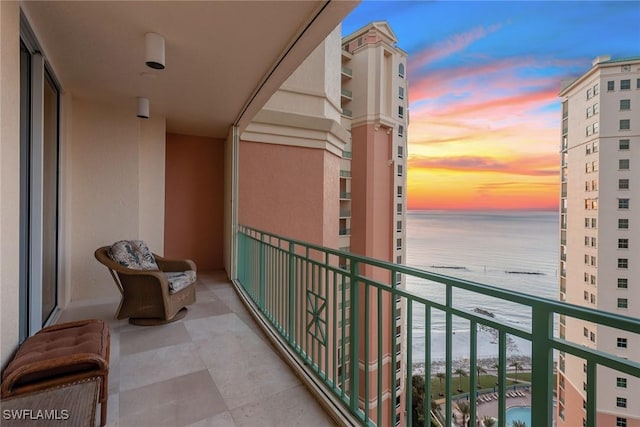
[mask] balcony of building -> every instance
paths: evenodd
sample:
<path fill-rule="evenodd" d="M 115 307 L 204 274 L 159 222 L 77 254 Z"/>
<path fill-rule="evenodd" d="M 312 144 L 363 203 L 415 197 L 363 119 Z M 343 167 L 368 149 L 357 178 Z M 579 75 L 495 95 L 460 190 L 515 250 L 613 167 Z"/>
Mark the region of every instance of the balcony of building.
<path fill-rule="evenodd" d="M 346 410 L 361 425 L 413 425 L 413 417 L 429 414 L 434 424 L 460 426 L 464 420 L 490 416 L 498 419 L 498 426 L 506 426 L 506 412 L 512 406 L 531 407 L 531 425 L 552 426 L 558 416 L 564 416 L 564 408 L 557 403 L 556 389 L 566 369 L 565 359 L 570 355 L 583 360 L 585 368 L 585 426 L 598 426 L 596 384 L 613 375 L 640 378 L 640 361 L 625 358 L 625 350 L 605 352 L 572 340 L 565 332 L 569 321 L 587 321 L 610 331 L 612 336 L 628 336 L 630 341 L 637 342 L 640 320 L 449 277 L 326 248 L 241 226 L 238 235 L 239 271 L 237 284 L 251 308 L 264 315 L 268 327 L 276 331 L 277 339 L 303 370 L 310 371 L 316 384 L 339 409 Z M 490 310 L 471 310 L 466 306 L 475 294 L 493 297 L 498 305 L 506 302 L 529 314 L 530 324 L 513 324 L 489 315 Z M 511 350 L 513 339 L 530 343 L 531 355 L 524 369 L 528 373 L 525 381 L 515 382 Z M 439 341 L 432 331 L 431 322 L 444 322 L 444 360 L 434 360 L 430 351 L 406 351 L 416 344 Z M 418 283 L 441 290 L 431 298 L 421 297 L 399 287 L 401 276 Z M 478 352 L 479 344 L 491 335 L 495 341 L 495 367 L 485 367 Z M 458 379 L 455 373 L 459 363 L 460 346 L 464 346 L 469 391 L 458 392 Z M 439 388 L 430 381 L 413 383 L 434 363 L 446 373 Z M 470 332 L 466 340 L 456 336 L 453 324 L 465 320 Z M 488 387 L 480 373 L 488 368 L 496 381 Z M 416 393 L 422 408 L 411 408 L 406 402 L 415 402 Z M 367 375 L 361 367 L 370 366 Z M 349 299 L 348 305 L 338 303 Z"/>
<path fill-rule="evenodd" d="M 341 72 L 342 80 L 348 80 L 352 78 L 353 74 L 353 72 L 351 68 L 346 66 L 342 66 L 341 68 Z"/>
<path fill-rule="evenodd" d="M 262 220 L 268 208 L 285 212 L 271 224 L 287 231 L 323 223 L 298 213 L 308 207 L 299 198 L 322 191 L 290 191 L 297 178 L 320 171 L 324 161 L 333 161 L 329 180 L 335 183 L 339 152 L 306 162 L 293 162 L 282 154 L 312 151 L 269 146 L 279 154 L 266 157 L 244 155 L 238 165 L 239 133 L 290 73 L 353 6 L 342 2 L 314 2 L 243 4 L 184 5 L 193 19 L 175 19 L 180 3 L 152 4 L 124 2 L 66 5 L 61 2 L 24 2 L 29 17 L 67 92 L 60 101 L 67 107 L 61 121 L 66 134 L 60 136 L 62 172 L 60 211 L 59 269 L 61 313 L 56 322 L 89 317 L 108 319 L 113 331 L 108 424 L 177 426 L 232 425 L 327 425 L 333 421 L 347 425 L 394 425 L 400 420 L 411 426 L 413 365 L 430 366 L 430 356 L 404 352 L 401 344 L 411 349 L 413 340 L 432 341 L 429 327 L 414 337 L 412 312 L 441 312 L 448 326 L 455 316 L 497 331 L 500 368 L 496 374 L 500 381 L 492 396 L 498 415 L 509 405 L 506 380 L 507 335 L 529 340 L 534 348 L 532 401 L 541 426 L 553 416 L 552 395 L 553 349 L 576 354 L 588 361 L 590 384 L 595 384 L 595 366 L 607 366 L 638 377 L 638 362 L 592 351 L 551 336 L 553 312 L 630 332 L 639 330 L 639 321 L 578 308 L 350 254 L 347 245 L 341 251 L 236 226 L 232 211 L 253 212 Z M 188 221 L 167 221 L 167 233 L 173 230 L 195 242 L 215 241 L 226 257 L 225 266 L 237 263 L 237 275 L 231 283 L 223 275 L 200 273 L 196 302 L 183 320 L 151 329 L 111 320 L 118 300 L 98 301 L 116 293 L 107 272 L 92 259 L 93 249 L 122 237 L 150 239 L 161 247 L 165 244 L 164 194 L 196 168 L 192 162 L 176 178 L 164 173 L 165 136 L 170 132 L 211 136 L 217 151 L 201 169 L 226 171 L 199 183 L 208 189 L 218 184 L 233 188 L 233 174 L 241 174 L 240 185 L 252 178 L 259 184 L 255 200 L 270 188 L 281 198 L 292 196 L 297 206 L 264 196 L 257 210 L 233 204 L 241 191 L 216 194 L 214 206 L 198 204 L 175 204 L 181 212 L 201 213 L 225 235 L 210 239 Z M 4 361 L 19 343 L 18 249 L 20 245 L 18 209 L 6 208 L 20 204 L 19 175 L 3 169 L 3 179 L 16 184 L 3 186 L 3 247 L 15 249 L 2 257 L 2 349 Z M 503 301 L 513 301 L 530 308 L 534 326 L 530 330 L 462 309 L 452 303 L 464 298 L 457 291 L 480 292 Z M 177 60 L 163 75 L 142 75 L 137 67 L 143 47 L 128 51 L 121 47 L 140 42 L 149 23 L 164 27 L 177 38 L 167 38 Z M 429 301 L 401 289 L 399 275 L 440 284 L 444 297 Z M 450 374 L 432 419 L 441 425 L 451 425 L 457 395 Z M 1 2 L 2 36 L 13 31 L 11 42 L 19 40 L 19 4 Z M 138 89 L 145 87 L 157 115 L 141 122 L 129 111 Z M 2 73 L 3 107 L 19 98 L 19 78 Z M 2 122 L 3 166 L 20 156 L 5 157 L 11 150 L 19 154 L 18 131 L 8 134 Z M 199 54 L 209 51 L 211 40 L 224 40 L 224 52 L 211 53 L 211 69 L 203 69 Z M 445 368 L 452 373 L 453 331 L 447 326 Z M 270 175 L 269 187 L 259 173 L 280 159 L 286 167 Z M 238 27 L 254 28 L 259 36 L 235 39 Z M 278 20 L 277 31 L 264 30 L 265 15 Z M 201 45 L 189 43 L 189 29 L 195 32 L 194 43 L 203 41 L 198 28 L 211 36 Z M 595 398 L 588 399 L 589 427 L 594 425 Z M 398 340 L 395 324 L 404 311 L 406 323 Z M 113 33 L 113 21 L 126 15 L 128 25 L 122 20 L 119 34 Z M 481 404 L 471 398 L 471 415 L 481 414 Z M 351 181 L 351 171 L 341 170 L 340 177 Z M 175 82 L 194 82 L 188 91 Z M 468 342 L 471 357 L 478 337 Z M 340 209 L 340 216 L 348 219 L 352 212 Z M 429 381 L 421 394 L 431 396 Z M 242 20 L 244 25 L 227 21 L 224 17 Z M 3 59 L 20 60 L 3 51 Z M 340 200 L 336 185 L 331 200 Z M 471 376 L 471 388 L 475 391 L 477 378 Z M 312 204 L 304 213 L 320 211 Z M 321 28 L 301 24 L 322 22 Z M 290 46 L 290 40 L 299 40 L 302 45 Z M 337 239 L 334 226 L 328 234 Z M 106 49 L 96 56 L 96 46 Z M 432 407 L 428 397 L 422 407 Z M 472 356 L 470 371 L 477 367 Z M 291 185 L 277 184 L 279 178 Z"/>
<path fill-rule="evenodd" d="M 347 102 L 352 100 L 353 99 L 353 95 L 351 90 L 344 88 L 342 88 L 341 91 L 341 98 L 342 102 Z"/>
<path fill-rule="evenodd" d="M 198 273 L 197 302 L 189 307 L 187 315 L 177 322 L 155 327 L 142 327 L 131 325 L 125 320 L 115 320 L 114 315 L 118 302 L 114 300 L 91 304 L 73 303 L 62 312 L 59 322 L 91 318 L 99 318 L 109 323 L 111 335 L 111 346 L 107 426 L 131 427 L 144 426 L 170 427 L 189 426 L 225 426 L 290 425 L 323 426 L 335 424 L 328 414 L 279 355 L 247 310 L 223 271 Z"/>
<path fill-rule="evenodd" d="M 94 304 L 72 303 L 61 315 L 59 322 L 92 317 L 110 322 L 112 343 L 108 425 L 119 426 L 139 425 L 176 426 L 330 425 L 334 424 L 391 425 L 401 418 L 404 425 L 411 425 L 413 415 L 406 404 L 417 391 L 423 396 L 437 393 L 427 383 L 424 390 L 404 386 L 421 372 L 407 367 L 431 364 L 430 355 L 402 351 L 403 338 L 410 349 L 414 340 L 430 341 L 432 332 L 412 333 L 417 313 L 424 313 L 426 319 L 442 311 L 448 326 L 457 318 L 466 318 L 476 332 L 466 343 L 470 352 L 468 373 L 479 372 L 475 352 L 485 327 L 496 330 L 498 385 L 489 389 L 478 388 L 479 375 L 469 375 L 470 390 L 479 389 L 474 399 L 456 390 L 458 379 L 453 374 L 444 378 L 444 396 L 434 398 L 434 409 L 430 412 L 436 425 L 460 425 L 463 417 L 501 416 L 512 406 L 531 406 L 538 422 L 551 423 L 556 414 L 564 414 L 564 388 L 554 397 L 555 384 L 548 379 L 557 371 L 554 350 L 583 357 L 587 368 L 588 385 L 597 383 L 598 370 L 605 366 L 634 377 L 640 376 L 640 364 L 619 354 L 609 354 L 566 341 L 566 318 L 577 318 L 612 327 L 619 333 L 637 333 L 640 321 L 477 284 L 353 255 L 241 227 L 239 237 L 239 279 L 235 284 L 228 281 L 224 272 L 200 272 L 197 288 L 198 302 L 189 308 L 187 316 L 176 323 L 147 329 L 112 320 L 117 300 Z M 459 298 L 465 300 L 465 293 L 478 293 L 528 306 L 539 324 L 533 323 L 530 329 L 508 324 L 489 316 L 457 308 Z M 509 366 L 509 343 L 514 336 L 532 342 L 531 379 L 517 384 L 506 384 L 514 375 Z M 443 297 L 426 300 L 400 288 L 400 274 L 443 287 Z M 447 332 L 445 371 L 454 372 L 454 346 L 461 344 L 451 332 Z M 586 408 L 594 418 L 595 391 L 589 387 Z M 352 365 L 356 360 L 374 367 L 369 377 Z M 559 359 L 558 370 L 564 372 L 566 355 Z M 458 402 L 469 403 L 469 412 L 461 412 Z M 395 326 L 390 326 L 383 313 L 386 309 Z M 396 304 L 388 304 L 386 297 L 395 295 Z M 407 310 L 405 323 L 400 323 L 403 307 Z M 555 322 L 559 328 L 558 337 L 552 337 Z M 393 402 L 393 412 L 380 402 Z M 387 283 L 380 278 L 379 271 L 386 271 Z M 359 292 L 349 284 L 360 283 Z M 394 338 L 385 343 L 386 333 Z M 432 407 L 427 398 L 423 406 Z M 359 349 L 349 353 L 346 348 Z"/>

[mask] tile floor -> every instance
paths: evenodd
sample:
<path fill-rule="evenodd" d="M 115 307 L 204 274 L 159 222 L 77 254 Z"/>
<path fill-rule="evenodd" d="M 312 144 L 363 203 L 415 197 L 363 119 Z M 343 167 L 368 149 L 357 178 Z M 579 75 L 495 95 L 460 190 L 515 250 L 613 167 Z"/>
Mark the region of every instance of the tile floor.
<path fill-rule="evenodd" d="M 196 303 L 182 320 L 167 325 L 148 327 L 131 325 L 125 320 L 113 320 L 117 302 L 95 305 L 71 305 L 62 313 L 59 322 L 90 318 L 98 318 L 109 322 L 111 333 L 111 353 L 109 381 L 108 426 L 114 427 L 179 426 L 200 427 L 285 426 L 327 426 L 334 425 L 329 417 L 285 363 L 274 351 L 241 302 L 223 272 L 199 273 Z"/>

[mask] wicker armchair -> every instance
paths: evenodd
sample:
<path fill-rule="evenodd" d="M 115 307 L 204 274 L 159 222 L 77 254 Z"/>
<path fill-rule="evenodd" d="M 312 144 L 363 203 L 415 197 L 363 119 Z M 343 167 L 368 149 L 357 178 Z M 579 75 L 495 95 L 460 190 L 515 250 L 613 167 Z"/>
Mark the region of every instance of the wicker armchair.
<path fill-rule="evenodd" d="M 95 256 L 97 260 L 108 268 L 121 294 L 122 298 L 115 317 L 119 319 L 129 318 L 130 323 L 138 325 L 156 325 L 168 323 L 178 320 L 184 317 L 187 311 L 186 306 L 195 303 L 195 280 L 196 264 L 190 260 L 170 260 L 151 253 L 141 241 L 120 241 L 111 246 L 105 246 L 95 250 Z M 135 263 L 114 260 L 114 249 L 117 245 L 124 246 L 127 254 L 142 250 L 147 259 L 143 259 L 141 267 Z"/>

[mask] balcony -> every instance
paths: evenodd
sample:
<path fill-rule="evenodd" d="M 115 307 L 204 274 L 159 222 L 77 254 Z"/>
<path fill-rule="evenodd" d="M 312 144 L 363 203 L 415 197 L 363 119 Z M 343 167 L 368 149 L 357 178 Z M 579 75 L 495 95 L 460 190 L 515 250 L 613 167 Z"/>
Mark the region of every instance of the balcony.
<path fill-rule="evenodd" d="M 631 377 L 640 377 L 640 363 L 556 337 L 553 332 L 560 317 L 577 319 L 613 329 L 618 334 L 636 334 L 640 329 L 640 319 L 621 316 L 389 263 L 289 239 L 246 227 L 240 225 L 238 237 L 238 287 L 251 309 L 259 313 L 267 327 L 301 371 L 308 375 L 313 386 L 322 389 L 327 399 L 338 411 L 363 425 L 395 425 L 397 397 L 404 393 L 404 402 L 412 402 L 415 389 L 409 386 L 420 373 L 411 368 L 417 365 L 432 366 L 432 353 L 402 352 L 395 338 L 396 331 L 378 313 L 389 313 L 392 320 L 398 316 L 397 298 L 402 298 L 406 323 L 400 332 L 408 349 L 413 348 L 414 339 L 431 343 L 435 338 L 429 325 L 438 315 L 444 320 L 445 342 L 444 372 L 454 372 L 453 323 L 462 319 L 469 324 L 468 353 L 469 390 L 477 390 L 475 398 L 469 399 L 469 418 L 473 419 L 491 408 L 499 419 L 498 426 L 504 427 L 506 409 L 515 404 L 531 404 L 533 426 L 552 426 L 554 418 L 554 352 L 583 358 L 586 365 L 586 426 L 596 427 L 596 388 L 598 367 L 607 367 Z M 473 298 L 473 294 L 483 294 L 504 303 L 513 303 L 530 313 L 531 327 L 507 323 L 482 313 L 461 308 L 460 302 Z M 514 337 L 530 343 L 532 352 L 530 361 L 531 381 L 521 390 L 508 384 L 509 342 Z M 447 374 L 443 380 L 444 397 L 434 401 L 437 409 L 427 412 L 436 425 L 459 425 L 461 415 L 456 412 L 456 400 L 469 398 L 469 392 L 456 392 L 457 378 Z M 497 352 L 496 386 L 486 390 L 479 389 L 478 362 L 478 344 L 483 331 L 489 328 L 495 332 Z M 428 300 L 395 286 L 391 280 L 398 274 L 441 289 L 441 297 Z M 437 395 L 429 380 L 419 390 L 425 408 L 431 408 L 431 395 Z M 415 314 L 423 314 L 425 322 L 419 333 L 413 334 Z M 413 409 L 404 407 L 402 425 L 412 426 Z M 401 376 L 395 368 L 399 362 L 405 371 Z M 339 303 L 348 299 L 351 303 L 344 310 Z M 402 388 L 388 387 L 401 381 Z M 482 400 L 491 394 L 492 404 Z M 362 366 L 369 367 L 367 376 Z"/>
<path fill-rule="evenodd" d="M 341 91 L 341 99 L 344 101 L 350 101 L 353 99 L 352 96 L 352 91 L 348 90 L 349 89 L 342 88 Z"/>
<path fill-rule="evenodd" d="M 257 425 L 332 425 L 335 420 L 351 424 L 394 425 L 397 404 L 412 400 L 412 377 L 417 374 L 409 368 L 415 363 L 431 364 L 429 355 L 402 354 L 396 328 L 382 325 L 382 316 L 373 317 L 373 311 L 390 310 L 393 319 L 401 318 L 401 309 L 388 301 L 403 301 L 407 319 L 399 334 L 411 349 L 414 313 L 445 312 L 448 333 L 445 368 L 453 373 L 452 318 L 465 317 L 476 330 L 480 326 L 495 328 L 498 338 L 497 392 L 478 389 L 479 397 L 470 401 L 470 416 L 504 413 L 509 405 L 533 405 L 533 425 L 550 425 L 553 412 L 551 375 L 553 371 L 552 350 L 560 350 L 559 367 L 564 370 L 565 353 L 586 359 L 587 384 L 595 384 L 598 366 L 606 366 L 635 377 L 640 376 L 640 364 L 553 337 L 554 312 L 563 327 L 568 316 L 630 332 L 640 330 L 640 320 L 600 312 L 353 255 L 240 227 L 239 242 L 239 281 L 232 285 L 222 272 L 199 273 L 198 302 L 189 308 L 188 316 L 175 323 L 151 328 L 131 326 L 125 321 L 112 320 L 116 300 L 92 305 L 72 304 L 61 314 L 60 322 L 92 317 L 109 321 L 112 334 L 108 426 L 170 425 L 175 426 L 208 425 L 252 426 Z M 460 290 L 507 299 L 531 308 L 534 321 L 530 331 L 492 318 L 456 308 L 454 298 Z M 512 386 L 508 386 L 507 335 L 528 339 L 532 344 L 531 383 L 524 384 L 525 396 L 513 397 Z M 361 273 L 373 267 L 391 278 L 401 274 L 444 286 L 444 301 L 430 301 Z M 430 414 L 437 425 L 452 425 L 455 400 L 468 397 L 455 392 L 457 379 L 448 375 L 444 380 L 445 398 L 438 399 L 438 409 Z M 587 388 L 588 427 L 595 426 L 595 389 Z M 478 334 L 472 334 L 469 342 L 470 364 L 468 372 L 476 372 Z M 369 377 L 356 367 L 358 363 L 376 367 Z M 406 416 L 402 425 L 412 426 L 412 411 L 400 408 Z M 316 399 L 334 406 L 339 414 L 326 412 Z M 278 356 L 260 328 L 265 328 L 267 336 L 285 354 Z M 474 374 L 469 377 L 470 389 L 477 389 L 480 380 Z M 389 350 L 383 347 L 382 334 L 392 334 Z M 438 394 L 427 381 L 424 395 Z M 489 404 L 479 399 L 490 394 L 497 397 Z M 425 340 L 432 340 L 430 328 L 424 329 Z M 390 414 L 383 412 L 385 403 L 394 407 Z M 302 381 L 291 369 L 302 369 Z M 402 387 L 384 388 L 387 381 Z M 383 405 L 367 404 L 382 399 Z M 383 399 L 381 390 L 389 395 Z"/>
<path fill-rule="evenodd" d="M 197 288 L 197 304 L 190 306 L 186 317 L 176 323 L 153 327 L 140 327 L 113 319 L 117 301 L 94 305 L 72 305 L 64 311 L 59 321 L 69 321 L 88 318 L 99 318 L 109 322 L 111 333 L 111 348 L 107 426 L 115 427 L 215 425 L 234 426 L 279 425 L 332 425 L 331 419 L 307 389 L 267 342 L 264 335 L 241 301 L 223 272 L 199 273 Z"/>
<path fill-rule="evenodd" d="M 349 192 L 340 192 L 340 199 L 343 200 L 350 200 L 351 198 L 351 193 Z"/>
<path fill-rule="evenodd" d="M 344 108 L 342 108 L 342 116 L 349 118 L 353 117 L 353 113 L 350 109 Z"/>
<path fill-rule="evenodd" d="M 351 68 L 344 66 L 342 66 L 341 69 L 341 74 L 343 79 L 348 79 L 352 78 L 352 75 L 353 73 Z"/>

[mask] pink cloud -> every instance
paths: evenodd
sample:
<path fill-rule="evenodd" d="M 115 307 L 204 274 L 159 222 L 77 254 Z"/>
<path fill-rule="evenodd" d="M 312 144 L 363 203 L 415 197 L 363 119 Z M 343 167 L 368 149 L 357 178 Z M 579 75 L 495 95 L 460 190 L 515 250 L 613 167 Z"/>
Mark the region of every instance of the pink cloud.
<path fill-rule="evenodd" d="M 475 42 L 500 29 L 502 25 L 493 25 L 488 27 L 476 27 L 467 32 L 456 34 L 446 40 L 424 50 L 416 54 L 412 55 L 410 62 L 411 68 L 417 70 L 426 65 L 434 62 L 440 59 L 445 58 L 463 50 Z"/>
<path fill-rule="evenodd" d="M 458 156 L 436 157 L 412 156 L 408 159 L 409 167 L 414 170 L 421 169 L 434 170 L 434 169 L 455 171 L 476 172 L 488 172 L 530 176 L 558 176 L 559 162 L 557 155 L 543 154 L 545 155 L 528 155 L 507 160 L 499 159 L 487 156 Z"/>
<path fill-rule="evenodd" d="M 513 114 L 514 111 L 525 109 L 532 106 L 540 106 L 557 99 L 557 92 L 553 89 L 545 89 L 540 91 L 528 93 L 518 93 L 513 95 L 483 100 L 477 100 L 473 99 L 466 101 L 459 102 L 444 109 L 439 109 L 429 114 L 433 117 L 459 116 L 471 113 L 476 114 L 482 114 L 487 111 L 501 111 L 508 110 Z"/>

